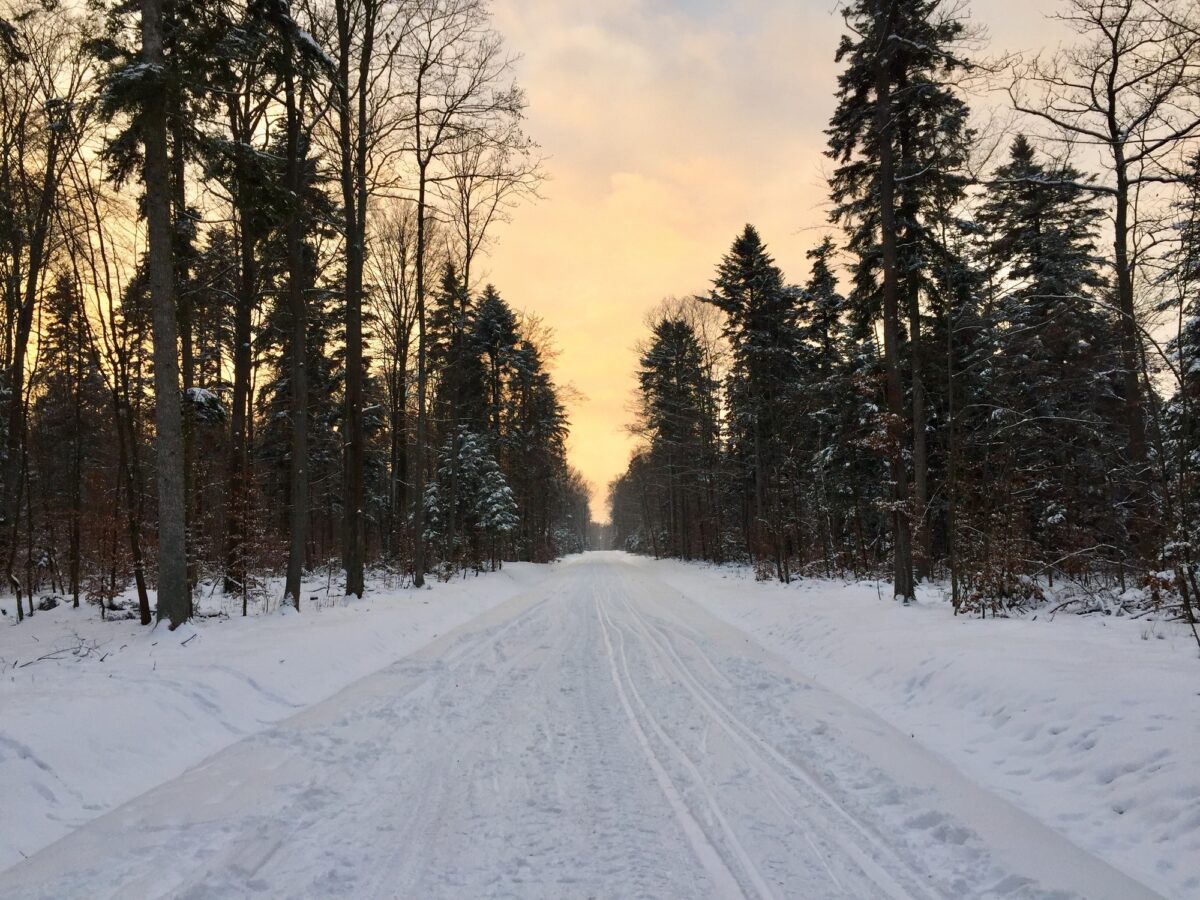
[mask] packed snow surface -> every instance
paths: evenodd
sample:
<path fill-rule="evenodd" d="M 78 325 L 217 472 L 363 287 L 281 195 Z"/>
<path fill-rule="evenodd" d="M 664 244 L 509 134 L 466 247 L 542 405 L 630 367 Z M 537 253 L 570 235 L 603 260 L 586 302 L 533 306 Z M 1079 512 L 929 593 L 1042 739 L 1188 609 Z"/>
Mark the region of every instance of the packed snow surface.
<path fill-rule="evenodd" d="M 0 896 L 696 897 L 913 898 L 1200 896 L 1195 847 L 1197 731 L 1195 652 L 1175 638 L 1141 641 L 1134 626 L 1104 630 L 1091 622 L 985 623 L 957 621 L 935 604 L 899 610 L 861 587 L 824 583 L 798 589 L 755 584 L 737 573 L 607 554 L 586 554 L 552 567 L 506 567 L 504 573 L 428 592 L 407 591 L 368 605 L 198 628 L 193 639 L 136 633 L 137 653 L 10 668 L 0 688 L 0 846 L 20 859 L 0 875 Z M 1066 761 L 1069 741 L 1049 739 L 1093 723 L 1092 746 L 1070 745 L 1082 774 L 1042 779 Z M 1125 812 L 1101 810 L 1120 789 L 1084 789 L 1108 777 L 1130 779 Z M 24 625 L 0 633 L 0 655 L 11 661 L 35 631 Z M 42 613 L 42 639 L 74 613 Z M 1142 803 L 1168 824 L 1137 819 Z M 141 658 L 154 645 L 157 669 Z"/>
<path fill-rule="evenodd" d="M 0 871 L 99 815 L 182 773 L 212 754 L 317 702 L 547 578 L 547 567 L 508 563 L 499 574 L 433 585 L 431 590 L 391 589 L 377 579 L 364 600 L 330 598 L 325 577 L 304 582 L 301 613 L 275 604 L 270 614 L 241 618 L 241 600 L 206 591 L 198 593 L 198 606 L 204 613 L 230 613 L 198 620 L 171 633 L 164 625 L 147 629 L 130 620 L 100 621 L 96 609 L 63 606 L 36 614 L 18 627 L 0 623 Z M 11 597 L 0 602 L 12 614 Z"/>

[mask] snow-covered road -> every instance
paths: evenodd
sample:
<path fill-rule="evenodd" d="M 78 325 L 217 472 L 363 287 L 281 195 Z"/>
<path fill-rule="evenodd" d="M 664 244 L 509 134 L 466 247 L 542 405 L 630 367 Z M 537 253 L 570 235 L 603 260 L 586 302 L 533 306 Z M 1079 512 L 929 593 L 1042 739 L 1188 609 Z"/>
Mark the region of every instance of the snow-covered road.
<path fill-rule="evenodd" d="M 522 897 L 717 897 L 886 898 L 1037 897 L 1136 898 L 1157 896 L 989 792 L 875 716 L 799 676 L 784 663 L 656 578 L 653 568 L 620 554 L 587 554 L 560 566 L 552 578 L 334 696 L 217 754 L 181 776 L 100 817 L 0 875 L 0 896 L 9 897 Z"/>

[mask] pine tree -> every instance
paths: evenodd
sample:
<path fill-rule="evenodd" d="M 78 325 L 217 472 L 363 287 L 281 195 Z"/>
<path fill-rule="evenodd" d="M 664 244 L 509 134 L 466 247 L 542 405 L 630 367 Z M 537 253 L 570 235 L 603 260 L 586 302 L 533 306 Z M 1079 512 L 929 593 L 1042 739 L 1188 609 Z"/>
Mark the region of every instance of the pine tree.
<path fill-rule="evenodd" d="M 208 140 L 205 129 L 231 85 L 231 69 L 222 50 L 231 27 L 229 4 L 207 0 L 185 3 L 155 0 L 153 21 L 162 38 L 160 58 L 151 69 L 137 45 L 130 20 L 136 4 L 112 3 L 107 8 L 103 34 L 89 42 L 89 50 L 108 68 L 101 107 L 106 116 L 117 124 L 104 150 L 115 180 L 121 184 L 132 175 L 144 157 L 141 148 L 148 115 L 152 122 L 161 104 L 167 157 L 164 162 L 171 246 L 174 305 L 179 343 L 178 370 L 185 397 L 197 384 L 194 301 L 196 294 L 194 271 L 200 251 L 197 225 L 201 212 L 189 202 L 190 165 L 204 159 Z M 187 554 L 188 606 L 197 575 L 193 517 L 198 511 L 196 460 L 196 422 L 186 413 L 182 421 L 182 456 Z M 143 8 L 142 30 L 148 20 Z"/>
<path fill-rule="evenodd" d="M 1057 557 L 1076 557 L 1093 546 L 1125 542 L 1114 530 L 1108 473 L 1116 467 L 1118 448 L 1113 438 L 1120 424 L 1119 387 L 1114 375 L 1120 368 L 1113 349 L 1119 346 L 1113 317 L 1104 310 L 1109 288 L 1096 263 L 1096 236 L 1100 214 L 1091 195 L 1075 186 L 1083 176 L 1068 165 L 1049 166 L 1038 160 L 1030 143 L 1020 136 L 1013 142 L 1010 161 L 996 171 L 977 218 L 987 239 L 986 258 L 991 282 L 1001 285 L 993 312 L 996 322 L 988 388 L 992 451 L 990 468 L 998 488 L 986 491 L 994 502 L 1005 496 L 1013 497 L 1023 516 L 1017 531 L 1037 548 L 1030 555 L 1051 564 Z M 1013 573 L 1008 572 L 990 589 L 996 594 L 1011 592 Z"/>
<path fill-rule="evenodd" d="M 1063 147 L 1086 146 L 1099 162 L 1096 180 L 1080 183 L 1102 196 L 1108 213 L 1112 303 L 1115 308 L 1123 382 L 1120 392 L 1125 406 L 1125 463 L 1120 473 L 1143 568 L 1153 569 L 1161 543 L 1163 515 L 1154 491 L 1157 465 L 1150 453 L 1149 413 L 1158 406 L 1145 361 L 1148 352 L 1138 300 L 1144 286 L 1153 281 L 1143 236 L 1147 225 L 1147 198 L 1165 181 L 1176 181 L 1175 173 L 1200 133 L 1200 105 L 1196 101 L 1196 62 L 1200 52 L 1200 33 L 1195 0 L 1072 0 L 1061 17 L 1078 39 L 1071 45 L 1030 60 L 1010 87 L 1014 109 L 1048 127 L 1048 134 Z"/>
<path fill-rule="evenodd" d="M 1177 287 L 1176 294 L 1180 299 L 1178 335 L 1172 342 L 1171 349 L 1176 361 L 1179 385 L 1178 393 L 1194 399 L 1200 398 L 1200 150 L 1187 161 L 1182 194 L 1175 206 L 1175 247 L 1170 256 L 1169 277 Z"/>
<path fill-rule="evenodd" d="M 543 362 L 541 351 L 529 340 L 521 340 L 514 357 L 514 373 L 504 417 L 509 426 L 502 435 L 499 454 L 506 463 L 505 472 L 516 497 L 521 521 L 513 541 L 516 558 L 529 561 L 546 561 L 554 557 L 553 532 L 558 499 L 553 488 L 566 470 L 565 445 L 568 422 L 561 398 Z"/>
<path fill-rule="evenodd" d="M 848 27 L 835 57 L 845 65 L 838 82 L 838 105 L 828 129 L 830 155 L 838 166 L 831 180 L 834 221 L 842 224 L 848 235 L 848 248 L 858 259 L 854 274 L 854 300 L 860 316 L 869 322 L 883 320 L 887 451 L 891 462 L 894 493 L 890 513 L 893 517 L 894 594 L 905 601 L 913 595 L 913 548 L 916 544 L 916 574 L 925 574 L 930 562 L 930 533 L 926 526 L 928 459 L 922 297 L 932 286 L 930 262 L 948 251 L 938 234 L 965 183 L 960 172 L 970 138 L 966 105 L 949 83 L 950 76 L 968 66 L 955 52 L 965 29 L 955 10 L 945 11 L 937 0 L 856 0 L 842 11 Z"/>
<path fill-rule="evenodd" d="M 473 474 L 471 486 L 473 495 L 471 514 L 480 535 L 488 540 L 491 569 L 496 570 L 499 562 L 499 540 L 514 531 L 520 525 L 515 497 L 496 461 L 481 438 L 476 438 L 471 444 L 477 458 L 471 467 Z"/>
<path fill-rule="evenodd" d="M 516 317 L 492 284 L 487 284 L 480 299 L 474 325 L 473 342 L 485 359 L 486 429 L 494 444 L 499 444 L 503 423 L 502 417 L 504 393 L 513 373 L 519 336 Z"/>
<path fill-rule="evenodd" d="M 828 236 L 807 254 L 811 262 L 810 275 L 801 295 L 801 326 L 805 350 L 800 359 L 797 412 L 806 423 L 803 439 L 804 465 L 811 473 L 812 488 L 811 517 L 828 576 L 836 569 L 867 568 L 866 547 L 874 536 L 872 508 L 879 501 L 874 489 L 886 476 L 863 446 L 876 410 L 867 397 L 874 394 L 875 347 L 870 331 L 854 324 L 848 299 L 840 293 L 832 264 L 838 248 Z"/>
<path fill-rule="evenodd" d="M 720 263 L 709 300 L 726 314 L 724 333 L 732 349 L 729 390 L 731 440 L 734 454 L 743 461 L 749 494 L 746 544 L 756 558 L 771 557 L 780 580 L 788 580 L 779 498 L 775 483 L 784 457 L 785 422 L 782 411 L 794 384 L 800 340 L 795 292 L 785 286 L 781 270 L 774 263 L 756 230 L 748 224 Z"/>
<path fill-rule="evenodd" d="M 457 468 L 460 457 L 458 443 L 461 433 L 479 431 L 483 424 L 485 399 L 482 368 L 479 351 L 474 339 L 475 306 L 466 285 L 451 262 L 446 263 L 438 290 L 434 293 L 427 334 L 428 362 L 436 384 L 431 410 L 434 433 L 450 446 L 446 462 L 449 467 L 444 484 L 447 540 L 452 553 L 457 551 L 457 531 L 463 524 L 458 518 L 464 506 L 458 501 L 459 479 Z"/>
<path fill-rule="evenodd" d="M 165 83 L 164 38 L 161 0 L 142 0 L 142 61 L 150 79 L 138 125 L 144 153 L 143 176 L 148 237 L 147 274 L 153 312 L 156 470 L 158 486 L 159 538 L 157 615 L 160 620 L 167 617 L 173 630 L 189 618 L 191 607 L 187 570 L 188 560 L 186 529 L 186 474 L 177 349 L 178 324 L 176 317 L 167 139 L 169 120 Z"/>
<path fill-rule="evenodd" d="M 1195 627 L 1200 601 L 1200 587 L 1196 575 L 1197 554 L 1200 549 L 1200 491 L 1198 487 L 1198 464 L 1200 460 L 1200 151 L 1188 158 L 1181 195 L 1175 205 L 1175 244 L 1166 278 L 1173 288 L 1177 332 L 1169 347 L 1177 387 L 1166 408 L 1167 464 L 1176 501 L 1174 530 L 1164 552 L 1164 562 L 1175 570 L 1178 591 L 1184 601 L 1186 620 Z"/>
<path fill-rule="evenodd" d="M 264 424 L 256 431 L 253 454 L 266 463 L 272 476 L 262 486 L 271 508 L 279 512 L 283 529 L 289 536 L 285 598 L 298 605 L 301 575 L 307 562 L 313 511 L 324 506 L 327 521 L 339 493 L 336 475 L 341 456 L 341 441 L 336 431 L 341 416 L 342 364 L 344 357 L 336 340 L 339 316 L 331 301 L 337 292 L 336 272 L 330 273 L 319 250 L 321 242 L 331 236 L 332 205 L 327 195 L 317 187 L 316 161 L 309 156 L 298 105 L 289 123 L 292 132 L 271 147 L 281 164 L 274 169 L 279 185 L 289 196 L 262 242 L 261 276 L 272 299 L 254 346 L 273 376 L 259 390 L 258 401 Z M 281 46 L 279 65 L 290 68 L 293 93 L 303 89 L 305 78 L 316 77 L 297 52 L 283 60 L 286 48 Z M 297 26 L 288 18 L 271 26 L 291 35 Z M 322 497 L 313 496 L 311 485 L 323 486 Z M 293 193 L 287 184 L 299 185 Z"/>
<path fill-rule="evenodd" d="M 111 415 L 102 374 L 91 350 L 90 333 L 82 298 L 76 284 L 61 275 L 43 298 L 43 329 L 39 346 L 46 378 L 31 413 L 31 442 L 39 445 L 37 470 L 43 482 L 42 493 L 52 513 L 47 523 L 49 546 L 56 546 L 55 525 L 65 515 L 68 546 L 67 584 L 74 606 L 78 608 L 84 571 L 82 538 L 84 510 L 99 499 L 89 495 L 89 472 L 107 464 L 104 451 L 111 437 L 107 423 Z"/>
<path fill-rule="evenodd" d="M 480 349 L 475 339 L 476 306 L 454 265 L 448 262 L 444 268 L 438 290 L 432 296 L 432 307 L 429 317 L 427 342 L 430 368 L 436 380 L 432 411 L 432 418 L 441 436 L 453 436 L 460 427 L 480 428 L 483 423 L 485 403 Z"/>
<path fill-rule="evenodd" d="M 443 544 L 441 557 L 448 572 L 456 565 L 481 567 L 482 562 L 482 541 L 488 539 L 488 558 L 495 566 L 498 556 L 498 540 L 515 529 L 519 523 L 516 501 L 484 437 L 461 426 L 453 437 L 447 437 L 440 450 L 438 477 L 427 486 L 426 500 L 436 508 L 434 515 L 427 519 L 426 539 Z"/>
<path fill-rule="evenodd" d="M 227 594 L 240 593 L 247 612 L 250 546 L 249 520 L 255 507 L 251 462 L 253 341 L 253 312 L 258 308 L 267 280 L 264 276 L 265 241 L 271 232 L 281 228 L 288 208 L 280 155 L 268 146 L 271 132 L 266 126 L 279 63 L 278 50 L 263 3 L 240 4 L 227 12 L 226 30 L 214 43 L 212 53 L 221 63 L 228 81 L 224 86 L 224 117 L 196 136 L 205 178 L 220 183 L 228 195 L 236 226 L 231 237 L 235 245 L 221 261 L 230 283 L 221 299 L 227 307 L 229 337 L 228 356 L 232 366 L 232 383 L 228 398 L 230 424 L 226 461 L 227 474 L 224 495 L 224 589 Z"/>
<path fill-rule="evenodd" d="M 641 396 L 640 430 L 649 441 L 649 457 L 665 488 L 661 502 L 665 507 L 665 552 L 685 558 L 704 554 L 704 535 L 694 532 L 697 526 L 703 527 L 705 496 L 702 465 L 708 454 L 717 429 L 711 399 L 717 388 L 708 375 L 700 345 L 690 324 L 683 319 L 667 315 L 653 326 L 650 344 L 642 355 L 638 377 Z"/>
<path fill-rule="evenodd" d="M 425 541 L 432 543 L 441 539 L 445 534 L 442 506 L 441 492 L 437 480 L 431 480 L 425 487 L 424 499 L 426 511 L 425 529 L 422 536 Z"/>

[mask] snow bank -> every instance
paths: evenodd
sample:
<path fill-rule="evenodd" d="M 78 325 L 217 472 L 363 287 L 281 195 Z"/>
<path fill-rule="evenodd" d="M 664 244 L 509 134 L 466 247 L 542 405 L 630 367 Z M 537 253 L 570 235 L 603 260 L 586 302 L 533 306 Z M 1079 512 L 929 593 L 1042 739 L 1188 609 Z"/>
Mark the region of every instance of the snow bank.
<path fill-rule="evenodd" d="M 1169 897 L 1200 897 L 1200 660 L 1191 635 L 1180 626 L 1099 616 L 987 620 L 952 617 L 949 605 L 931 594 L 907 609 L 891 602 L 871 584 L 846 584 L 814 580 L 788 586 L 755 582 L 746 569 L 648 561 L 654 575 L 787 660 L 797 671 L 876 713 L 955 765 L 976 782 L 1006 798 L 1080 846 Z"/>
<path fill-rule="evenodd" d="M 95 817 L 180 774 L 217 751 L 328 696 L 546 579 L 553 567 L 508 563 L 500 573 L 433 586 L 433 590 L 388 590 L 377 585 L 364 598 L 322 607 L 308 602 L 302 614 L 288 608 L 265 616 L 201 619 L 172 633 L 163 628 L 143 628 L 131 620 L 102 622 L 95 607 L 72 609 L 67 605 L 37 614 L 19 626 L 8 627 L 11 618 L 0 621 L 0 871 Z M 305 584 L 304 597 L 325 593 L 324 578 Z"/>

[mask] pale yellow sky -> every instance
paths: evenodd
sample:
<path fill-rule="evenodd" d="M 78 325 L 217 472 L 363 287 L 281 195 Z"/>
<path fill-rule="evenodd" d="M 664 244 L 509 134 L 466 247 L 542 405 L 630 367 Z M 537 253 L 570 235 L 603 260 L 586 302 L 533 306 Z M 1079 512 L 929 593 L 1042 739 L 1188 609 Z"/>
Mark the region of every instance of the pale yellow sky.
<path fill-rule="evenodd" d="M 529 97 L 527 132 L 542 145 L 550 177 L 540 202 L 518 208 L 511 223 L 501 226 L 485 274 L 514 306 L 538 314 L 555 330 L 560 350 L 555 377 L 583 393 L 571 406 L 570 460 L 593 485 L 593 517 L 604 519 L 606 484 L 625 468 L 634 441 L 626 430 L 637 362 L 634 344 L 643 337 L 646 314 L 666 296 L 705 292 L 719 259 L 744 224 L 754 222 L 792 282 L 806 276 L 805 251 L 816 242 L 826 222 L 824 130 L 832 109 L 837 68 L 832 59 L 842 27 L 835 0 L 493 0 L 494 19 L 512 51 L 522 55 L 516 72 Z M 981 0 L 972 4 L 973 18 L 991 33 L 990 49 L 1023 49 L 1046 42 L 1044 12 L 1057 4 L 1028 0 Z"/>

